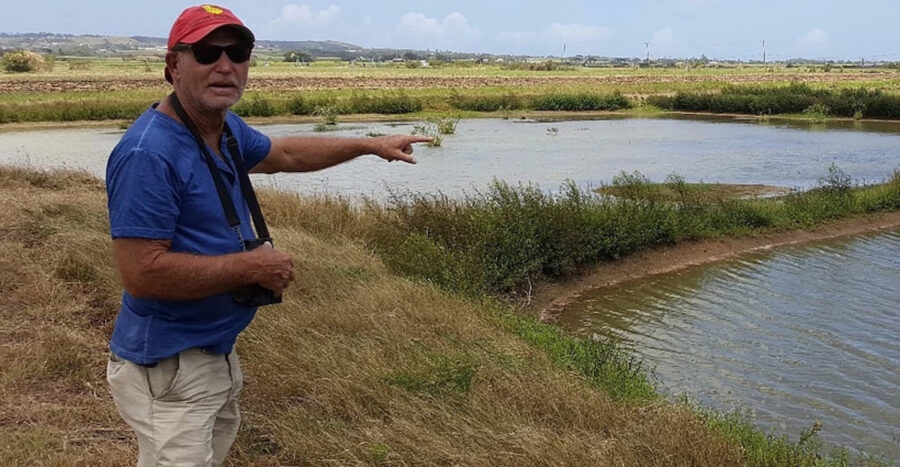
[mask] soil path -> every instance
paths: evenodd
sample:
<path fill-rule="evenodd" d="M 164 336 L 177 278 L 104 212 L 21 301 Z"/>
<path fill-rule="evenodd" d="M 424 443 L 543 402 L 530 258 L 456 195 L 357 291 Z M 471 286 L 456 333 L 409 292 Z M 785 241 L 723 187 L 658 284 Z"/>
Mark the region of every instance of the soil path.
<path fill-rule="evenodd" d="M 816 241 L 900 228 L 900 211 L 861 216 L 840 220 L 812 231 L 793 231 L 776 233 L 754 237 L 723 238 L 695 241 L 643 251 L 613 262 L 603 263 L 592 268 L 584 274 L 571 280 L 545 284 L 535 290 L 531 308 L 539 312 L 542 321 L 551 321 L 573 301 L 586 292 L 604 288 L 610 288 L 629 282 L 733 258 L 748 253 Z"/>

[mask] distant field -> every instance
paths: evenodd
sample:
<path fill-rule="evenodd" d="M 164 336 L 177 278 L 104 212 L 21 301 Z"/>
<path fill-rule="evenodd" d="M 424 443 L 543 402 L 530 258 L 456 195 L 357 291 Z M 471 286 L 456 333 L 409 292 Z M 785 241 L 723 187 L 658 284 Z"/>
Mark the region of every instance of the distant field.
<path fill-rule="evenodd" d="M 900 92 L 900 71 L 890 69 L 763 66 L 694 69 L 557 67 L 550 71 L 511 70 L 499 65 L 450 65 L 410 68 L 403 64 L 354 66 L 344 62 L 318 62 L 305 66 L 275 61 L 258 61 L 251 69 L 246 99 L 265 99 L 272 107 L 272 113 L 249 114 L 253 116 L 292 115 L 290 101 L 299 97 L 315 102 L 340 101 L 357 97 L 376 98 L 399 93 L 422 104 L 414 107 L 426 112 L 444 112 L 463 109 L 454 108 L 454 102 L 462 98 L 497 98 L 509 96 L 526 101 L 552 94 L 579 94 L 602 95 L 621 93 L 639 106 L 647 96 L 669 95 L 679 92 L 716 91 L 729 84 L 752 84 L 781 85 L 798 82 L 829 89 L 856 88 L 878 89 L 890 93 Z M 150 102 L 165 96 L 170 88 L 163 78 L 163 63 L 159 61 L 128 61 L 108 59 L 57 61 L 51 71 L 35 73 L 0 73 L 0 123 L 15 122 L 130 119 Z M 475 107 L 477 111 L 518 110 L 536 110 L 528 102 L 517 104 L 499 102 Z M 351 109 L 347 113 L 359 113 Z"/>
<path fill-rule="evenodd" d="M 811 83 L 837 83 L 897 86 L 900 81 L 900 72 L 889 69 L 832 68 L 828 72 L 822 67 L 776 67 L 750 66 L 730 68 L 697 68 L 693 69 L 560 67 L 551 71 L 534 71 L 506 68 L 496 65 L 451 65 L 423 68 L 409 68 L 401 64 L 376 66 L 354 65 L 343 62 L 314 63 L 310 66 L 298 66 L 292 63 L 260 62 L 251 68 L 250 90 L 299 89 L 317 89 L 332 88 L 336 85 L 362 89 L 394 89 L 397 84 L 405 89 L 496 86 L 554 87 L 561 88 L 582 85 L 615 86 L 625 93 L 630 90 L 641 91 L 651 84 L 650 91 L 681 90 L 686 84 L 690 90 L 703 83 L 785 83 L 796 81 Z M 0 92 L 80 91 L 119 89 L 134 89 L 168 86 L 162 78 L 163 62 L 151 62 L 96 59 L 92 60 L 57 61 L 50 72 L 28 73 L 0 73 Z"/>

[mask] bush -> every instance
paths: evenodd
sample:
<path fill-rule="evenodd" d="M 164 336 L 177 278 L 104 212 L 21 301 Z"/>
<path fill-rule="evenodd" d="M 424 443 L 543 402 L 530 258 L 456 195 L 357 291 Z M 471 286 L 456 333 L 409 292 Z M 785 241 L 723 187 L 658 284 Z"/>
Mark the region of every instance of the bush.
<path fill-rule="evenodd" d="M 522 109 L 524 106 L 520 98 L 512 94 L 507 94 L 500 96 L 462 96 L 454 91 L 451 95 L 449 104 L 453 107 L 460 110 L 483 112 L 490 112 L 504 110 L 513 110 Z"/>
<path fill-rule="evenodd" d="M 631 107 L 631 102 L 619 92 L 607 95 L 587 94 L 552 94 L 537 97 L 531 106 L 536 110 L 567 111 L 584 111 L 617 110 Z"/>
<path fill-rule="evenodd" d="M 44 57 L 34 52 L 24 51 L 7 52 L 0 60 L 0 63 L 5 71 L 14 72 L 32 72 L 46 69 L 48 64 Z"/>
<path fill-rule="evenodd" d="M 832 165 L 818 188 L 775 199 L 714 199 L 692 195 L 681 177 L 670 175 L 665 185 L 651 183 L 640 172 L 622 173 L 614 178 L 615 196 L 602 196 L 581 190 L 571 182 L 556 193 L 547 193 L 532 185 L 513 186 L 497 181 L 486 190 L 456 201 L 441 195 L 415 195 L 395 196 L 387 210 L 376 214 L 375 230 L 369 238 L 374 248 L 395 271 L 423 279 L 445 289 L 468 295 L 504 293 L 527 294 L 537 280 L 570 276 L 581 266 L 614 259 L 654 245 L 725 235 L 740 235 L 785 228 L 807 228 L 828 220 L 857 213 L 894 209 L 900 205 L 900 174 L 894 176 L 888 183 L 869 187 L 856 187 L 848 175 Z M 665 198 L 659 190 L 666 187 L 673 189 L 680 198 L 675 201 Z"/>
<path fill-rule="evenodd" d="M 828 116 L 860 118 L 900 118 L 900 96 L 888 95 L 877 89 L 871 90 L 862 88 L 834 91 L 823 89 L 814 89 L 805 84 L 792 84 L 788 86 L 726 86 L 718 93 L 680 92 L 673 96 L 652 96 L 647 99 L 648 103 L 664 109 L 721 113 L 741 113 L 761 115 L 804 113 L 820 121 Z"/>
<path fill-rule="evenodd" d="M 301 96 L 296 96 L 289 101 L 287 105 L 288 110 L 291 114 L 296 115 L 311 115 L 315 110 L 315 106 L 313 105 Z"/>
<path fill-rule="evenodd" d="M 369 113 L 392 114 L 403 114 L 421 111 L 423 106 L 420 100 L 408 96 L 402 92 L 392 95 L 383 95 L 374 97 L 367 95 L 352 95 L 347 106 L 349 113 Z"/>
<path fill-rule="evenodd" d="M 259 96 L 254 96 L 248 99 L 242 99 L 238 104 L 234 106 L 233 111 L 237 114 L 243 117 L 259 116 L 263 117 L 267 117 L 275 115 L 276 111 L 269 101 Z"/>
<path fill-rule="evenodd" d="M 99 99 L 71 101 L 62 100 L 43 103 L 37 105 L 25 103 L 0 104 L 0 123 L 28 122 L 41 121 L 64 121 L 134 119 L 146 110 L 146 102 L 132 102 L 127 100 Z"/>
<path fill-rule="evenodd" d="M 323 120 L 322 124 L 332 126 L 337 124 L 337 115 L 341 112 L 337 105 L 333 104 L 327 104 L 325 105 L 319 105 L 315 107 L 313 114 L 321 116 Z"/>

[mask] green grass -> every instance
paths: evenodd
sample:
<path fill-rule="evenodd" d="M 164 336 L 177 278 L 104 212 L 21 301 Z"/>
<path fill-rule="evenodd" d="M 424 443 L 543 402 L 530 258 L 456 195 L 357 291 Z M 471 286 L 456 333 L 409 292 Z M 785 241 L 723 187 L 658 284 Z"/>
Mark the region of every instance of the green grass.
<path fill-rule="evenodd" d="M 579 338 L 565 335 L 559 327 L 538 322 L 537 320 L 514 313 L 498 311 L 497 315 L 503 328 L 517 335 L 533 346 L 547 353 L 555 362 L 580 374 L 618 400 L 639 401 L 655 400 L 659 397 L 641 360 L 628 353 L 624 352 L 610 342 Z"/>
<path fill-rule="evenodd" d="M 876 118 L 887 119 L 900 118 L 900 96 L 886 93 L 880 89 L 861 88 L 847 88 L 835 90 L 818 88 L 805 84 L 791 84 L 787 86 L 726 86 L 718 93 L 695 92 L 679 92 L 673 96 L 650 96 L 648 103 L 664 109 L 684 111 L 698 111 L 724 113 L 739 113 L 763 115 L 790 114 L 803 114 L 815 120 L 823 120 L 830 116 L 849 118 Z"/>
<path fill-rule="evenodd" d="M 537 280 L 569 277 L 582 266 L 615 259 L 652 246 L 713 237 L 755 234 L 781 230 L 809 228 L 839 217 L 900 208 L 900 174 L 884 185 L 853 187 L 839 169 L 832 167 L 830 177 L 819 188 L 776 198 L 756 199 L 711 198 L 674 178 L 665 188 L 679 201 L 673 202 L 652 194 L 660 189 L 639 174 L 622 174 L 614 179 L 613 186 L 622 194 L 613 197 L 584 192 L 570 183 L 557 194 L 550 194 L 530 185 L 513 186 L 498 181 L 484 191 L 460 201 L 441 196 L 408 194 L 396 196 L 373 233 L 373 242 L 390 266 L 399 272 L 426 280 L 446 289 L 474 296 L 485 294 L 525 294 Z"/>

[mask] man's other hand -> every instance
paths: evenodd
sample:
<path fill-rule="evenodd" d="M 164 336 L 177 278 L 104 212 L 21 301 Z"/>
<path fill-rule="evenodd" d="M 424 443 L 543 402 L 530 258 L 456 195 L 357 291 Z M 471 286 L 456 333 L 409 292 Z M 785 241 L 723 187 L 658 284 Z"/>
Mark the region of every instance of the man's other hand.
<path fill-rule="evenodd" d="M 281 250 L 275 250 L 270 243 L 266 242 L 258 248 L 247 252 L 248 272 L 253 282 L 274 292 L 275 296 L 280 296 L 294 278 L 293 261 L 289 254 Z"/>

